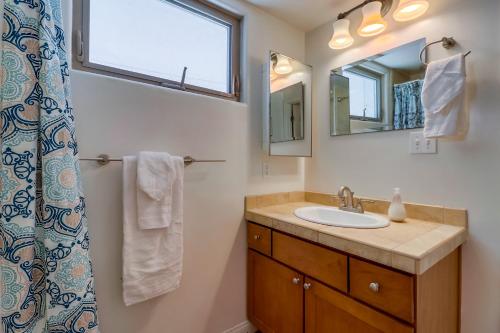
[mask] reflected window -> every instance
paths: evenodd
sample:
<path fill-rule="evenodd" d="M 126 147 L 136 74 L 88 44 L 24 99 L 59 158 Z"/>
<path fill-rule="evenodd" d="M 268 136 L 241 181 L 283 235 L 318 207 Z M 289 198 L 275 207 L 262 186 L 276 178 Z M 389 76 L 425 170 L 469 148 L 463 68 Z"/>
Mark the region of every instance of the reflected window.
<path fill-rule="evenodd" d="M 343 72 L 343 75 L 349 79 L 349 93 L 350 117 L 354 119 L 377 121 L 381 121 L 380 104 L 380 97 L 381 75 L 357 68 L 352 68 Z"/>

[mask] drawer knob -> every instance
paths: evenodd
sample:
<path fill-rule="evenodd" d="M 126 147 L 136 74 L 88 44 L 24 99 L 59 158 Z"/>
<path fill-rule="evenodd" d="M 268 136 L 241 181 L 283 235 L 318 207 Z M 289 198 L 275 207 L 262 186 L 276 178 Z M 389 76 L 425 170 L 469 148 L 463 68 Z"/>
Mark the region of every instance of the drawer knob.
<path fill-rule="evenodd" d="M 312 286 L 312 284 L 310 283 L 305 282 L 303 286 L 305 290 L 309 290 Z"/>
<path fill-rule="evenodd" d="M 254 235 L 254 240 L 260 240 L 262 238 L 261 235 Z"/>
<path fill-rule="evenodd" d="M 297 277 L 296 277 L 292 279 L 293 284 L 298 285 L 300 283 L 301 279 Z"/>
<path fill-rule="evenodd" d="M 380 289 L 380 287 L 379 283 L 375 282 L 371 282 L 369 285 L 369 289 L 375 293 L 378 293 Z"/>

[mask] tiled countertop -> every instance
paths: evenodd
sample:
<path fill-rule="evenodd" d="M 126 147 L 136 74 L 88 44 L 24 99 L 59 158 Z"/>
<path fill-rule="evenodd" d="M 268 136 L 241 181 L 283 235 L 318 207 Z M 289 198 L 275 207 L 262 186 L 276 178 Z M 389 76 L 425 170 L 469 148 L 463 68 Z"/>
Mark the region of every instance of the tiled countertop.
<path fill-rule="evenodd" d="M 388 227 L 377 229 L 358 229 L 327 226 L 310 222 L 297 218 L 294 214 L 295 209 L 307 206 L 316 206 L 324 204 L 335 205 L 335 197 L 314 193 L 295 192 L 275 194 L 282 197 L 275 197 L 271 195 L 247 197 L 245 216 L 247 220 L 290 234 L 391 267 L 413 274 L 421 274 L 452 252 L 466 241 L 467 235 L 467 212 L 463 210 L 451 209 L 435 206 L 413 205 L 408 204 L 407 208 L 409 217 L 402 223 L 391 222 Z M 370 208 L 374 211 L 383 210 L 387 203 L 378 199 L 376 204 Z M 430 221 L 414 218 L 414 216 L 421 217 L 429 217 Z M 332 198 L 333 202 L 328 202 L 328 198 Z M 365 214 L 375 214 L 370 211 Z"/>

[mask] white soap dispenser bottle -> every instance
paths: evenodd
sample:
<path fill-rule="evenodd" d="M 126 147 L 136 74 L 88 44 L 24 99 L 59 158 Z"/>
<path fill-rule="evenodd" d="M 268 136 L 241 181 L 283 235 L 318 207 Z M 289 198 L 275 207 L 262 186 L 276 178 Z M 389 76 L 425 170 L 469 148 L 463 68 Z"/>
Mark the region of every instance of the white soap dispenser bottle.
<path fill-rule="evenodd" d="M 397 222 L 403 222 L 404 220 L 407 216 L 405 207 L 402 201 L 400 190 L 399 188 L 394 188 L 394 192 L 393 197 L 391 203 L 389 207 L 388 214 L 390 220 Z"/>

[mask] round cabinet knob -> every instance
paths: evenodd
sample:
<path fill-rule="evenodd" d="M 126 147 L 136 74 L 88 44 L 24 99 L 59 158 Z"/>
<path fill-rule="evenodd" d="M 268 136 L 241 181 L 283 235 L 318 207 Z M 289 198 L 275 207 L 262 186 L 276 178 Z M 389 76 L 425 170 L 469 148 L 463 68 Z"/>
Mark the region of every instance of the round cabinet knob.
<path fill-rule="evenodd" d="M 300 283 L 301 279 L 296 277 L 292 279 L 293 284 L 298 285 Z"/>
<path fill-rule="evenodd" d="M 379 283 L 375 282 L 371 282 L 369 285 L 369 289 L 374 292 L 377 293 L 379 292 L 380 288 L 380 287 Z"/>
<path fill-rule="evenodd" d="M 254 239 L 256 240 L 260 240 L 261 238 L 261 236 L 259 235 L 254 235 Z"/>
<path fill-rule="evenodd" d="M 304 283 L 303 287 L 304 287 L 305 290 L 309 290 L 312 286 L 311 283 Z"/>

